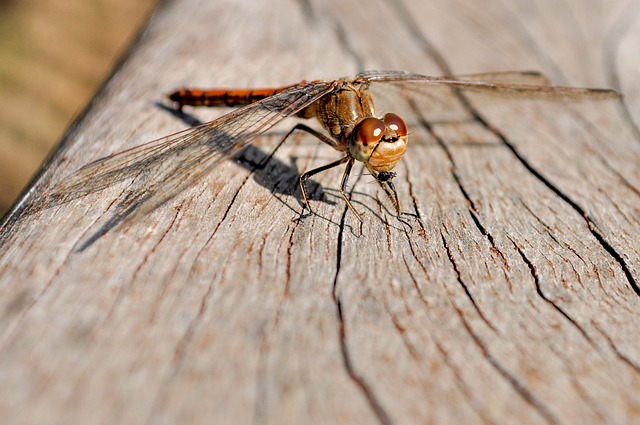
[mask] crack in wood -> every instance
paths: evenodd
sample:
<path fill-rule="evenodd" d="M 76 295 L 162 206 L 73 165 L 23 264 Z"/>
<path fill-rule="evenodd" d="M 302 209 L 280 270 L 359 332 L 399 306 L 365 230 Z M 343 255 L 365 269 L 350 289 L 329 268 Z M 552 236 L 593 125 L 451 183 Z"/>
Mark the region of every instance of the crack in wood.
<path fill-rule="evenodd" d="M 344 317 L 342 306 L 342 302 L 337 292 L 338 278 L 340 273 L 342 254 L 343 235 L 344 233 L 346 216 L 349 211 L 345 204 L 341 218 L 338 234 L 336 250 L 336 270 L 333 283 L 332 292 L 332 298 L 335 305 L 339 327 L 338 331 L 339 345 L 341 349 L 343 364 L 347 373 L 351 380 L 359 388 L 379 422 L 384 425 L 390 425 L 393 423 L 388 414 L 369 385 L 362 376 L 358 374 L 353 366 L 346 338 L 346 324 Z"/>
<path fill-rule="evenodd" d="M 496 254 L 504 265 L 506 270 L 510 269 L 508 261 L 503 253 L 497 246 L 493 236 L 480 221 L 479 215 L 479 211 L 474 202 L 468 193 L 461 180 L 457 171 L 457 165 L 450 149 L 444 141 L 434 130 L 432 125 L 419 113 L 419 108 L 410 98 L 408 102 L 415 113 L 418 117 L 419 124 L 433 137 L 439 147 L 442 149 L 450 164 L 449 168 L 453 178 L 460 191 L 467 203 L 467 208 L 474 224 L 480 232 L 488 241 L 491 247 L 491 251 Z M 510 287 L 512 283 L 508 282 Z M 507 281 L 509 280 L 507 276 Z"/>
<path fill-rule="evenodd" d="M 603 165 L 613 174 L 617 176 L 623 185 L 640 197 L 640 189 L 635 186 L 614 167 L 610 163 L 604 155 L 598 150 L 592 149 L 591 153 L 600 160 Z M 582 115 L 577 113 L 572 115 L 579 121 L 581 125 L 587 128 L 589 133 L 594 136 L 597 141 L 604 146 L 608 146 L 610 142 L 604 134 L 591 122 Z M 640 141 L 640 131 L 638 139 Z"/>
<path fill-rule="evenodd" d="M 567 244 L 562 244 L 556 237 L 553 233 L 553 229 L 546 223 L 536 214 L 531 209 L 527 203 L 518 195 L 518 200 L 525 209 L 546 231 L 548 235 L 557 245 L 562 246 L 568 247 Z"/>
<path fill-rule="evenodd" d="M 176 212 L 171 221 L 156 243 L 151 248 L 148 252 L 146 252 L 142 261 L 135 270 L 130 281 L 135 282 L 138 274 L 142 268 L 148 261 L 150 256 L 155 252 L 171 230 L 177 221 L 183 207 L 182 203 L 176 208 Z M 166 293 L 169 282 L 173 279 L 170 279 L 175 275 L 175 271 L 178 267 L 179 263 L 175 263 L 173 267 L 173 272 L 166 277 L 161 287 L 155 303 L 151 310 L 151 315 L 149 321 L 151 323 L 155 322 L 157 311 L 157 304 L 163 299 Z M 190 204 L 189 200 L 186 205 Z M 106 324 L 107 320 L 104 321 Z"/>
<path fill-rule="evenodd" d="M 350 378 L 360 389 L 380 423 L 384 425 L 390 425 L 393 423 L 388 414 L 369 385 L 363 377 L 358 374 L 353 366 L 346 339 L 346 326 L 343 315 L 342 308 L 342 303 L 339 297 L 334 298 L 337 310 L 339 323 L 339 337 L 344 366 Z"/>
<path fill-rule="evenodd" d="M 266 374 L 266 360 L 270 351 L 271 343 L 269 336 L 275 334 L 279 327 L 282 313 L 286 302 L 289 297 L 289 290 L 291 278 L 291 251 L 293 244 L 293 235 L 297 227 L 295 223 L 288 241 L 287 254 L 286 277 L 281 299 L 279 301 L 275 316 L 273 321 L 273 325 L 269 331 L 261 330 L 261 337 L 256 374 L 256 399 L 254 405 L 254 423 L 265 423 L 268 417 L 266 413 L 267 397 L 268 392 L 264 377 Z"/>
<path fill-rule="evenodd" d="M 419 210 L 417 198 L 414 192 L 413 182 L 410 177 L 410 169 L 407 163 L 408 162 L 404 162 L 405 172 L 405 179 L 411 199 L 414 212 L 420 229 L 418 233 L 423 240 L 427 241 L 426 232 L 426 225 L 422 219 L 421 214 Z M 407 238 L 410 242 L 410 238 L 408 236 L 408 232 L 405 228 L 405 235 L 407 235 Z"/>
<path fill-rule="evenodd" d="M 465 400 L 472 410 L 476 413 L 483 423 L 488 424 L 494 424 L 494 422 L 481 407 L 483 406 L 468 387 L 463 379 L 459 369 L 451 361 L 447 352 L 439 341 L 428 331 L 432 341 L 444 363 L 449 369 L 454 377 L 454 381 L 456 386 L 464 396 Z M 418 365 L 423 363 L 424 359 L 414 344 L 407 338 L 406 331 L 406 327 L 401 324 L 396 314 L 392 312 L 390 306 L 385 302 L 384 306 L 405 347 L 410 355 Z M 418 290 L 420 300 L 428 307 L 426 300 L 418 287 L 417 281 L 411 272 L 405 258 L 403 257 L 404 262 L 414 287 Z M 408 316 L 413 316 L 412 311 L 406 301 L 405 297 L 401 296 L 403 303 L 404 309 Z"/>
<path fill-rule="evenodd" d="M 640 364 L 636 363 L 632 359 L 625 355 L 621 352 L 619 350 L 611 338 L 597 323 L 593 318 L 591 321 L 592 326 L 604 337 L 611 349 L 620 360 L 628 366 L 632 368 L 636 374 L 640 374 Z"/>
<path fill-rule="evenodd" d="M 541 288 L 539 277 L 536 267 L 514 240 L 509 237 L 509 239 L 512 243 L 516 251 L 527 266 L 533 279 L 536 291 L 539 297 L 553 308 L 573 326 L 589 343 L 594 349 L 598 349 L 597 345 L 575 319 L 574 319 L 565 311 L 546 296 L 543 292 Z"/>
<path fill-rule="evenodd" d="M 583 400 L 588 409 L 592 411 L 596 415 L 598 419 L 597 423 L 607 423 L 606 415 L 601 411 L 601 407 L 597 400 L 592 397 L 590 397 L 586 390 L 577 377 L 580 375 L 579 371 L 573 370 L 567 359 L 563 354 L 561 350 L 557 350 L 552 344 L 549 348 L 551 349 L 563 365 L 572 387 L 577 395 Z"/>
<path fill-rule="evenodd" d="M 464 313 L 451 302 L 457 314 L 463 323 L 464 327 L 471 336 L 474 342 L 481 350 L 484 355 L 492 366 L 516 391 L 527 403 L 531 405 L 550 423 L 557 423 L 546 407 L 540 402 L 514 377 L 505 370 L 489 353 L 488 348 L 484 345 L 480 339 L 471 329 L 464 317 Z M 407 270 L 413 282 L 419 297 L 427 305 L 426 299 L 419 286 L 417 279 L 413 276 L 405 259 L 404 259 Z M 451 253 L 442 233 L 440 234 L 450 259 L 454 266 L 454 270 L 458 273 L 456 265 L 451 256 Z M 410 242 L 409 245 L 413 256 L 421 267 L 426 276 L 427 273 L 422 264 L 418 259 Z M 474 307 L 475 303 L 471 297 Z M 480 314 L 483 317 L 481 313 L 477 310 Z"/>
<path fill-rule="evenodd" d="M 441 228 L 440 233 L 442 242 L 447 253 L 448 258 L 456 275 L 457 281 L 464 291 L 467 297 L 476 311 L 478 315 L 487 326 L 495 333 L 499 333 L 493 325 L 485 316 L 480 309 L 475 300 L 468 287 L 464 282 L 462 278 L 456 261 L 443 233 Z"/>
<path fill-rule="evenodd" d="M 453 363 L 450 358 L 448 353 L 441 343 L 434 338 L 434 343 L 444 363 L 451 371 L 454 376 L 454 381 L 456 385 L 465 396 L 465 397 L 474 412 L 475 411 L 478 415 L 484 424 L 493 424 L 497 423 L 493 419 L 489 417 L 487 412 L 479 407 L 484 407 L 484 404 L 477 399 L 466 384 L 459 369 Z"/>
<path fill-rule="evenodd" d="M 530 405 L 550 424 L 558 424 L 559 422 L 547 407 L 530 392 L 523 383 L 522 383 L 494 358 L 477 334 L 471 328 L 465 317 L 463 312 L 453 305 L 465 329 L 489 363 L 511 386 L 522 398 L 526 402 Z"/>
<path fill-rule="evenodd" d="M 477 121 L 499 138 L 502 142 L 512 153 L 517 160 L 537 179 L 563 201 L 576 211 L 583 219 L 586 223 L 589 230 L 599 243 L 618 264 L 622 270 L 632 290 L 640 297 L 640 287 L 633 276 L 625 260 L 617 250 L 606 240 L 601 231 L 593 220 L 585 210 L 566 194 L 553 184 L 528 162 L 502 132 L 486 121 L 473 106 L 466 102 L 466 106 L 471 114 L 475 117 Z"/>

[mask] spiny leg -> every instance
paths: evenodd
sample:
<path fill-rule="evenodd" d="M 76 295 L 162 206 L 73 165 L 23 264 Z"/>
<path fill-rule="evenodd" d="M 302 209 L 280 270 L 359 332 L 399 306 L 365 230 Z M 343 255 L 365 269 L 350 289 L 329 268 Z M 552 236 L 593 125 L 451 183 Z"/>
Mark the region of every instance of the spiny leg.
<path fill-rule="evenodd" d="M 347 164 L 342 179 L 340 190 L 340 192 L 347 205 L 359 221 L 362 222 L 361 215 L 358 213 L 350 202 L 345 192 L 349 176 L 355 160 L 350 156 L 346 156 L 331 163 L 309 171 L 301 175 L 299 182 L 306 208 L 311 212 L 312 212 L 305 187 L 304 182 L 310 177 L 316 174 L 338 166 L 346 162 Z M 299 123 L 291 129 L 284 138 L 283 140 L 287 138 L 296 130 L 300 130 L 305 131 L 319 139 L 326 144 L 335 148 L 335 141 L 314 129 L 302 123 Z"/>
<path fill-rule="evenodd" d="M 324 166 L 308 171 L 300 176 L 300 186 L 306 208 L 311 212 L 312 212 L 305 187 L 304 182 L 311 176 L 323 171 L 333 168 L 346 162 L 348 163 L 343 176 L 340 191 L 340 193 L 350 209 L 358 219 L 358 220 L 362 222 L 361 216 L 357 212 L 348 199 L 345 193 L 347 181 L 354 162 L 353 158 L 346 156 L 345 157 Z M 300 130 L 305 131 L 319 139 L 326 144 L 335 148 L 335 142 L 327 136 L 304 124 L 300 123 L 291 129 L 284 139 L 288 137 L 296 130 Z"/>
<path fill-rule="evenodd" d="M 340 192 L 347 205 L 352 212 L 362 224 L 362 220 L 361 215 L 357 212 L 347 197 L 345 192 L 348 181 L 349 176 L 354 163 L 354 159 L 348 156 L 343 159 L 347 159 L 347 165 L 344 172 L 341 183 Z"/>
<path fill-rule="evenodd" d="M 397 217 L 401 216 L 401 211 L 399 199 L 394 185 L 391 180 L 396 176 L 396 172 L 376 172 L 367 162 L 365 164 L 368 170 L 372 175 L 378 183 L 394 206 L 396 210 Z"/>
<path fill-rule="evenodd" d="M 392 181 L 390 180 L 383 181 L 376 179 L 394 205 L 398 217 L 400 216 L 401 212 L 400 204 L 396 189 Z"/>
<path fill-rule="evenodd" d="M 305 181 L 310 177 L 318 173 L 322 172 L 340 165 L 344 163 L 349 161 L 353 164 L 353 159 L 348 156 L 345 157 L 333 162 L 315 169 L 308 171 L 301 175 L 299 181 L 301 190 L 306 207 L 310 212 L 312 212 L 304 184 Z M 340 190 L 344 197 L 343 193 L 342 188 Z M 347 202 L 352 209 L 352 208 L 347 199 Z M 351 169 L 349 166 L 347 168 Z M 344 181 L 344 175 L 343 178 Z"/>
<path fill-rule="evenodd" d="M 380 172 L 376 174 L 372 173 L 376 179 L 376 180 L 385 192 L 394 205 L 396 209 L 396 218 L 410 229 L 412 229 L 412 224 L 403 218 L 402 219 L 402 214 L 405 214 L 413 216 L 417 218 L 418 216 L 414 214 L 406 212 L 402 213 L 399 200 L 395 186 L 391 180 L 396 176 L 396 172 Z"/>
<path fill-rule="evenodd" d="M 324 134 L 302 123 L 298 123 L 284 136 L 283 141 L 287 139 L 294 131 L 299 130 L 304 131 L 314 136 L 319 139 L 323 142 L 333 147 L 335 146 L 335 142 L 330 138 Z"/>

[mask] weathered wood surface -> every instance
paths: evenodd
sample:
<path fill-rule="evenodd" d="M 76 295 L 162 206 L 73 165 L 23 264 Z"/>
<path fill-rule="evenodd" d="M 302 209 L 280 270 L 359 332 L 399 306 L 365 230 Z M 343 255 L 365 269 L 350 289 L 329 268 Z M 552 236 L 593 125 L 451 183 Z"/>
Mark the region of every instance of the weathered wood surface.
<path fill-rule="evenodd" d="M 279 1 L 168 1 L 158 12 L 131 55 L 72 129 L 26 196 L 0 227 L 0 418 L 9 423 L 617 423 L 640 421 L 640 183 L 639 96 L 636 60 L 640 29 L 637 1 L 562 2 L 390 1 Z M 336 159 L 338 154 L 303 135 L 295 135 L 260 169 L 287 127 L 283 126 L 259 139 L 241 162 L 225 161 L 208 178 L 143 219 L 110 231 L 82 252 L 77 248 L 111 216 L 127 183 L 25 217 L 19 207 L 34 202 L 56 182 L 89 161 L 184 128 L 185 122 L 158 105 L 167 91 L 183 85 L 256 86 L 289 84 L 299 80 L 355 74 L 360 69 L 405 69 L 432 75 L 518 69 L 540 69 L 559 85 L 612 86 L 626 93 L 625 102 L 586 103 L 578 106 L 511 102 L 478 107 L 489 128 L 476 119 L 444 120 L 430 116 L 433 135 L 408 111 L 412 129 L 410 151 L 398 168 L 396 183 L 405 210 L 419 215 L 410 232 L 379 205 L 384 199 L 366 175 L 354 180 L 353 203 L 367 214 L 361 229 L 337 194 L 340 170 L 319 174 L 312 204 L 318 214 L 296 221 L 300 207 L 297 173 Z M 207 120 L 224 112 L 188 110 L 197 119 Z"/>

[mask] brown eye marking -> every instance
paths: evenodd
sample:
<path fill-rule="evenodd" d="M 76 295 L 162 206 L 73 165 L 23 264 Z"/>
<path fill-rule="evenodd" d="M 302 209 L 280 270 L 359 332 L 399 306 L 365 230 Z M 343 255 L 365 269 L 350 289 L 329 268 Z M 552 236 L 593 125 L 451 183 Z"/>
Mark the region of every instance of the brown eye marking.
<path fill-rule="evenodd" d="M 364 119 L 357 124 L 355 129 L 356 135 L 356 140 L 366 147 L 368 143 L 379 142 L 385 133 L 385 124 L 382 120 L 372 117 Z"/>
<path fill-rule="evenodd" d="M 383 118 L 383 122 L 387 127 L 395 132 L 399 137 L 403 137 L 407 135 L 408 131 L 405 123 L 403 119 L 399 115 L 392 113 L 387 113 Z"/>

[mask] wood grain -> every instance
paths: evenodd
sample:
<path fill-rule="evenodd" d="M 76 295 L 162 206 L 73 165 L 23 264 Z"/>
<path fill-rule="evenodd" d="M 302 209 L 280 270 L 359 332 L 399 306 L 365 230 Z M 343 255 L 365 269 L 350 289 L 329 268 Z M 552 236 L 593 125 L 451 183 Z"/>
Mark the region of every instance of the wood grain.
<path fill-rule="evenodd" d="M 640 420 L 640 288 L 640 183 L 639 92 L 634 63 L 639 32 L 637 2 L 432 1 L 234 1 L 202 2 L 174 0 L 160 7 L 131 55 L 71 129 L 30 190 L 0 226 L 0 414 L 13 423 L 171 423 L 631 423 Z M 362 69 L 405 69 L 431 75 L 522 69 L 543 70 L 555 84 L 616 87 L 626 95 L 624 101 L 554 104 L 535 102 L 486 103 L 471 97 L 471 106 L 448 115 L 391 103 L 412 125 L 409 150 L 398 169 L 396 184 L 404 210 L 417 215 L 410 230 L 386 212 L 384 197 L 366 174 L 353 179 L 352 202 L 366 214 L 361 227 L 338 196 L 340 170 L 320 174 L 311 185 L 316 214 L 297 221 L 301 205 L 297 182 L 298 173 L 338 158 L 337 153 L 298 133 L 275 152 L 274 148 L 292 123 L 268 132 L 236 161 L 224 161 L 209 177 L 143 219 L 109 231 L 84 250 L 77 249 L 110 218 L 126 190 L 127 183 L 28 216 L 21 212 L 60 180 L 89 161 L 185 128 L 185 122 L 162 105 L 163 95 L 180 86 L 252 87 L 285 85 L 304 79 L 350 75 Z M 225 110 L 188 110 L 200 122 L 221 115 Z"/>

